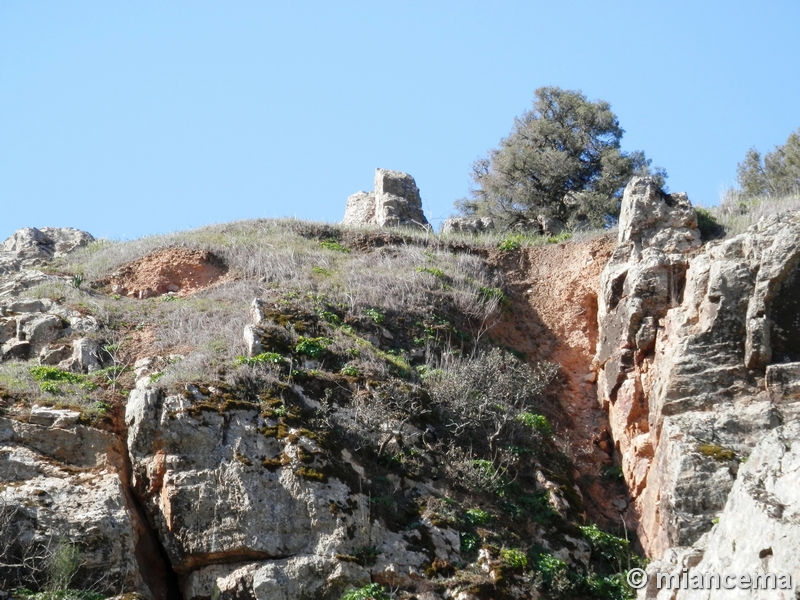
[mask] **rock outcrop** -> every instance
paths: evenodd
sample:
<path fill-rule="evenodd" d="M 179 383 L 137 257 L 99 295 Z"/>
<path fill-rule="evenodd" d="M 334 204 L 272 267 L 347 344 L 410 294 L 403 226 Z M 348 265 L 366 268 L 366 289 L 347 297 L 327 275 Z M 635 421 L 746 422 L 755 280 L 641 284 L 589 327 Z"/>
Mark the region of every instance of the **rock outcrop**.
<path fill-rule="evenodd" d="M 800 213 L 786 214 L 763 220 L 745 233 L 725 241 L 707 244 L 701 252 L 693 209 L 684 196 L 662 194 L 650 180 L 635 180 L 627 187 L 623 201 L 618 246 L 602 277 L 602 296 L 598 312 L 600 339 L 597 353 L 598 395 L 606 410 L 639 523 L 639 536 L 649 555 L 665 560 L 654 565 L 661 570 L 701 564 L 700 568 L 755 568 L 771 539 L 797 537 L 791 507 L 797 504 L 797 494 L 782 492 L 796 475 L 792 469 L 780 475 L 775 465 L 791 465 L 791 450 L 777 448 L 796 429 L 800 381 L 798 327 L 800 316 Z M 795 571 L 799 562 L 783 551 L 772 567 Z M 759 545 L 764 531 L 766 547 L 750 548 L 748 543 Z"/>
<path fill-rule="evenodd" d="M 0 417 L 0 526 L 1 532 L 0 551 L 20 558 L 22 565 L 16 572 L 0 571 L 0 587 L 19 585 L 29 573 L 41 573 L 64 540 L 81 547 L 81 565 L 73 582 L 74 586 L 113 594 L 122 589 L 134 589 L 152 597 L 145 582 L 148 567 L 157 578 L 157 569 L 140 555 L 148 549 L 146 530 L 139 518 L 124 479 L 124 449 L 113 435 L 78 423 L 80 415 L 77 411 L 32 407 L 28 423 Z M 14 572 L 22 579 L 14 580 Z"/>
<path fill-rule="evenodd" d="M 376 225 L 382 227 L 392 227 L 403 226 L 424 228 L 428 226 L 428 222 L 423 212 L 420 194 L 413 177 L 406 173 L 378 168 L 375 173 L 374 192 L 361 192 L 351 195 L 348 199 L 342 224 L 349 225 Z"/>
<path fill-rule="evenodd" d="M 495 228 L 494 220 L 490 217 L 452 217 L 444 221 L 441 232 L 442 234 L 459 233 L 470 233 L 475 234 L 493 231 Z"/>

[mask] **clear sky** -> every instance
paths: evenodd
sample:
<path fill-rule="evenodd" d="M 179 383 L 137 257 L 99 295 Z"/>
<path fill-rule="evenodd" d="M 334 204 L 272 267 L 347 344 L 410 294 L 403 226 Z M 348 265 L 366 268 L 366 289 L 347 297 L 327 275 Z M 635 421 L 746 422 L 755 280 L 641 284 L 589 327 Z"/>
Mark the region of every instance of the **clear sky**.
<path fill-rule="evenodd" d="M 671 191 L 686 191 L 695 204 L 716 204 L 721 189 L 735 184 L 735 167 L 750 146 L 769 151 L 800 126 L 800 1 L 654 1 L 375 1 L 305 2 L 172 0 L 90 1 L 0 0 L 0 240 L 24 226 L 73 226 L 105 238 L 124 239 L 246 218 L 289 216 L 331 222 L 341 219 L 348 194 L 371 189 L 375 167 L 406 171 L 416 177 L 428 218 L 436 225 L 452 212 L 453 201 L 468 194 L 470 165 L 510 132 L 514 117 L 531 107 L 534 88 L 550 85 L 580 90 L 590 99 L 608 100 L 625 130 L 623 150 L 641 149 L 668 172 Z"/>

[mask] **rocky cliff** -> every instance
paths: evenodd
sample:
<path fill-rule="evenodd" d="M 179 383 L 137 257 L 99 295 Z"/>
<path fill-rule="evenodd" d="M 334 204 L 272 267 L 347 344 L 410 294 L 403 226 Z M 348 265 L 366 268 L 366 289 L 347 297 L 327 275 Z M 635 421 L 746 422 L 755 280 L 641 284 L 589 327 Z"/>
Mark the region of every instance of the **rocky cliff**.
<path fill-rule="evenodd" d="M 695 567 L 700 571 L 782 571 L 800 577 L 800 564 L 793 549 L 797 535 L 797 493 L 788 491 L 797 475 L 793 434 L 797 426 L 800 323 L 800 215 L 792 213 L 766 218 L 742 235 L 701 246 L 695 215 L 685 196 L 664 194 L 649 180 L 636 180 L 627 187 L 623 201 L 618 245 L 601 278 L 602 298 L 598 313 L 600 336 L 595 364 L 598 371 L 598 396 L 606 408 L 637 518 L 640 539 L 648 555 L 666 561 L 653 563 L 651 572 Z"/>
<path fill-rule="evenodd" d="M 378 230 L 274 221 L 243 222 L 121 244 L 100 243 L 78 230 L 24 229 L 2 244 L 0 409 L 0 588 L 22 598 L 34 593 L 136 594 L 149 600 L 172 598 L 338 599 L 343 598 L 623 598 L 633 594 L 620 573 L 640 562 L 637 547 L 652 559 L 649 572 L 786 572 L 798 579 L 798 399 L 800 395 L 800 218 L 797 213 L 771 217 L 735 238 L 703 243 L 687 196 L 664 193 L 649 179 L 634 179 L 624 193 L 618 234 L 519 248 L 451 232 L 445 240 L 409 229 Z M 384 171 L 375 193 L 419 200 L 413 179 Z M 640 597 L 715 597 L 707 592 L 657 590 L 651 583 Z M 361 196 L 348 204 L 348 215 L 363 209 Z"/>

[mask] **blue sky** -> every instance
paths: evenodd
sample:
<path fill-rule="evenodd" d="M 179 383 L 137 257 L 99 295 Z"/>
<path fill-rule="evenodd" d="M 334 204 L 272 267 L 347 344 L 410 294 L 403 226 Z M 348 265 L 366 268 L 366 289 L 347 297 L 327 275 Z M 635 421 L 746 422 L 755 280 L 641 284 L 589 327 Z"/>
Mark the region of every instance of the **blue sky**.
<path fill-rule="evenodd" d="M 641 149 L 668 172 L 671 191 L 686 191 L 695 204 L 716 204 L 721 189 L 734 184 L 736 165 L 750 146 L 769 151 L 800 126 L 798 62 L 800 58 L 800 1 L 652 1 L 388 2 L 148 1 L 80 1 L 0 0 L 0 240 L 23 226 L 74 226 L 105 238 L 124 239 L 246 218 L 289 216 L 331 222 L 341 219 L 348 194 L 371 187 L 376 166 L 409 172 L 417 179 L 427 216 L 435 224 L 452 212 L 453 201 L 468 194 L 470 165 L 510 132 L 514 117 L 531 107 L 534 89 L 548 85 L 581 90 L 588 98 L 608 100 L 625 130 L 623 150 Z"/>

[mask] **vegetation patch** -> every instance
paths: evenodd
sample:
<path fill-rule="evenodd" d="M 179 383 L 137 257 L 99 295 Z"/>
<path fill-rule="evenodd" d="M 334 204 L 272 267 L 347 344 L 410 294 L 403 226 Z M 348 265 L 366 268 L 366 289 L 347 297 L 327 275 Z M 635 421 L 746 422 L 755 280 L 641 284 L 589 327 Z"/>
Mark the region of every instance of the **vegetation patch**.
<path fill-rule="evenodd" d="M 735 451 L 716 444 L 706 443 L 702 443 L 697 446 L 698 452 L 705 456 L 712 458 L 717 461 L 724 462 L 735 460 L 736 456 Z"/>

